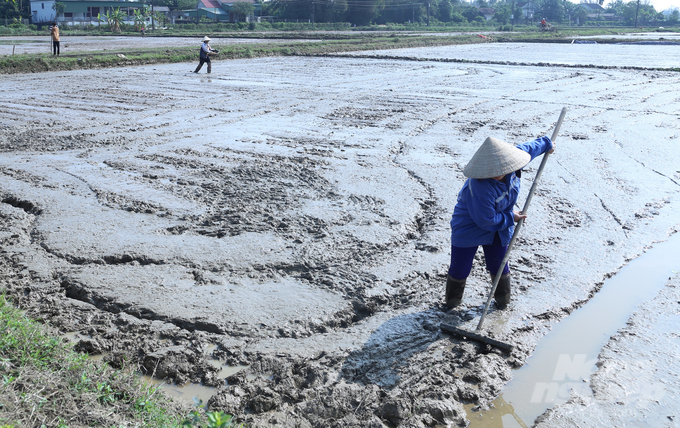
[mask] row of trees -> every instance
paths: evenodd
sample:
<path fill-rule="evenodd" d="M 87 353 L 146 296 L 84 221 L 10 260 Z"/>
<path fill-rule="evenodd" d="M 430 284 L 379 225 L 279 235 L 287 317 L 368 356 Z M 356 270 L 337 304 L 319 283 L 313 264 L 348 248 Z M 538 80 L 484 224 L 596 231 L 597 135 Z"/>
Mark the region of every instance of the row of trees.
<path fill-rule="evenodd" d="M 278 18 L 293 20 L 302 20 L 316 22 L 348 22 L 358 25 L 393 23 L 425 23 L 435 20 L 443 22 L 456 22 L 460 23 L 485 21 L 484 15 L 478 8 L 483 7 L 494 7 L 500 20 L 508 22 L 513 12 L 511 2 L 498 2 L 491 6 L 485 0 L 481 0 L 474 4 L 458 0 L 272 0 L 264 3 L 264 14 Z M 515 13 L 521 14 L 521 10 L 517 9 Z"/>
<path fill-rule="evenodd" d="M 276 18 L 317 22 L 348 22 L 358 25 L 413 22 L 420 23 L 428 23 L 434 20 L 446 23 L 482 23 L 486 21 L 484 14 L 480 9 L 491 8 L 495 11 L 493 18 L 494 23 L 505 24 L 518 24 L 535 22 L 544 17 L 555 23 L 575 22 L 586 23 L 590 12 L 579 4 L 566 0 L 536 0 L 530 1 L 534 19 L 525 19 L 522 11 L 518 6 L 519 0 L 474 0 L 470 3 L 462 0 L 271 0 L 263 3 L 265 14 Z M 677 9 L 667 16 L 655 10 L 648 0 L 611 0 L 604 12 L 615 14 L 626 25 L 645 25 L 666 22 L 673 24 L 679 22 Z M 595 20 L 605 18 L 601 16 Z"/>
<path fill-rule="evenodd" d="M 636 17 L 637 19 L 637 25 L 655 25 L 661 23 L 667 23 L 670 25 L 677 25 L 680 21 L 680 12 L 677 8 L 672 10 L 671 14 L 665 15 L 661 12 L 657 12 L 653 6 L 646 1 L 637 2 L 637 1 L 624 2 L 623 0 L 614 0 L 609 3 L 606 11 L 612 13 L 616 13 L 617 16 L 621 17 L 626 25 L 636 25 Z"/>
<path fill-rule="evenodd" d="M 491 8 L 495 10 L 493 21 L 499 24 L 516 24 L 527 23 L 523 16 L 522 10 L 518 7 L 519 0 L 475 0 L 471 3 L 461 0 L 273 0 L 261 1 L 263 8 L 263 14 L 280 19 L 316 22 L 349 22 L 356 25 L 363 25 L 393 23 L 429 23 L 433 21 L 448 23 L 483 23 L 487 21 L 480 9 Z M 677 9 L 668 16 L 656 11 L 648 0 L 611 0 L 608 4 L 605 12 L 614 13 L 621 18 L 625 25 L 645 25 L 662 23 L 677 24 L 679 18 Z M 543 17 L 554 23 L 571 22 L 586 23 L 588 13 L 581 5 L 565 0 L 533 0 L 532 5 L 533 15 L 539 19 Z M 30 0 L 0 0 L 0 18 L 11 19 L 24 19 L 30 17 Z M 172 10 L 188 10 L 196 8 L 197 0 L 152 0 L 156 6 L 166 5 Z M 238 1 L 235 6 L 243 7 L 244 11 L 234 11 L 245 17 L 248 13 L 247 6 L 252 12 L 252 4 Z"/>
<path fill-rule="evenodd" d="M 518 6 L 519 0 L 475 0 L 471 2 L 459 0 L 271 0 L 263 2 L 264 14 L 275 18 L 316 22 L 349 22 L 358 25 L 413 22 L 418 23 L 428 23 L 432 21 L 462 23 L 482 23 L 486 21 L 484 14 L 480 9 L 489 8 L 494 9 L 493 22 L 501 24 L 518 24 L 535 22 L 544 17 L 555 23 L 574 22 L 585 23 L 589 18 L 589 12 L 578 3 L 573 3 L 567 0 L 538 0 L 530 1 L 534 19 L 525 19 L 523 12 Z M 634 25 L 636 22 L 641 25 L 654 24 L 661 22 L 678 23 L 678 11 L 676 10 L 668 16 L 656 11 L 648 0 L 637 1 L 611 0 L 604 13 L 614 13 L 626 25 Z"/>
<path fill-rule="evenodd" d="M 603 13 L 615 15 L 619 19 L 621 23 L 628 26 L 639 25 L 654 25 L 665 22 L 675 26 L 679 21 L 679 11 L 676 9 L 667 15 L 661 12 L 657 12 L 654 7 L 647 0 L 637 1 L 611 0 L 607 5 Z M 558 23 L 567 22 L 575 22 L 584 23 L 589 19 L 600 20 L 604 20 L 603 16 L 592 18 L 588 18 L 588 12 L 579 4 L 572 3 L 568 1 L 556 0 L 545 0 L 541 2 L 536 2 L 537 6 L 536 11 L 538 16 L 547 18 L 549 21 Z"/>
<path fill-rule="evenodd" d="M 152 12 L 148 9 L 142 10 L 134 10 L 134 15 L 130 16 L 123 10 L 116 8 L 107 11 L 104 15 L 100 14 L 97 17 L 100 22 L 105 22 L 111 31 L 117 32 L 121 31 L 121 25 L 129 22 L 131 17 L 135 28 L 138 32 L 145 27 L 148 19 L 152 18 L 155 23 L 159 25 L 166 25 L 167 17 L 161 12 Z"/>

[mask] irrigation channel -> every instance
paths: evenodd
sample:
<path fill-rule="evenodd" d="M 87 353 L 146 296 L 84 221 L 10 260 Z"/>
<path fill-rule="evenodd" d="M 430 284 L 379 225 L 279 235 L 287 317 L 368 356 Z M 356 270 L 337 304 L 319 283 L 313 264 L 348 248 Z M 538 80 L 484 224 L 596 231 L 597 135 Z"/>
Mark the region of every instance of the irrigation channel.
<path fill-rule="evenodd" d="M 524 366 L 513 373 L 513 378 L 495 401 L 492 409 L 481 412 L 467 411 L 470 422 L 469 428 L 481 428 L 500 427 L 508 428 L 532 426 L 537 418 L 551 407 L 564 403 L 575 394 L 579 396 L 591 396 L 590 378 L 598 369 L 598 357 L 603 345 L 623 327 L 640 304 L 654 297 L 664 286 L 669 277 L 680 272 L 680 233 L 676 233 L 668 241 L 656 244 L 643 255 L 632 261 L 613 277 L 605 281 L 604 285 L 594 298 L 567 318 L 556 325 L 551 332 L 544 337 Z M 634 393 L 660 399 L 664 396 L 663 386 L 650 384 L 643 390 Z"/>

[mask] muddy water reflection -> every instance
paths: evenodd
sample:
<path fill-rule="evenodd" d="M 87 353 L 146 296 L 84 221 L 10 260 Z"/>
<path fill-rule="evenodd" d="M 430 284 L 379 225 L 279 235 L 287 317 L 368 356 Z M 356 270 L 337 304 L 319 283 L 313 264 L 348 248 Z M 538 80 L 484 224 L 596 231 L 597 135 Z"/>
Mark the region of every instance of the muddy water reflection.
<path fill-rule="evenodd" d="M 162 389 L 168 396 L 184 400 L 192 404 L 202 407 L 206 405 L 211 396 L 217 392 L 217 388 L 208 387 L 198 384 L 189 384 L 181 386 L 165 384 L 161 380 L 147 376 L 142 376 L 143 380 L 150 385 L 160 385 Z"/>
<path fill-rule="evenodd" d="M 515 372 L 513 378 L 505 388 L 503 394 L 494 401 L 494 408 L 485 412 L 474 412 L 468 407 L 468 417 L 471 422 L 470 427 L 523 427 L 533 425 L 535 419 L 548 409 L 565 402 L 574 394 L 585 396 L 591 395 L 592 391 L 589 385 L 590 377 L 597 369 L 597 358 L 601 348 L 623 326 L 639 304 L 654 297 L 673 273 L 680 269 L 680 232 L 661 244 L 654 245 L 652 249 L 626 266 L 616 275 L 605 282 L 600 292 L 585 305 L 559 324 L 542 340 L 524 367 Z"/>
<path fill-rule="evenodd" d="M 160 385 L 164 392 L 168 395 L 174 398 L 180 398 L 192 404 L 196 404 L 201 406 L 205 405 L 212 396 L 217 392 L 217 388 L 204 386 L 200 384 L 193 383 L 179 386 L 165 383 L 161 380 L 150 376 L 142 376 L 143 380 L 148 384 L 155 385 Z M 222 365 L 217 361 L 209 359 L 210 363 L 221 369 L 218 377 L 223 378 L 228 377 L 250 367 L 245 365 L 233 366 Z M 248 375 L 246 379 L 253 379 L 258 375 Z"/>
<path fill-rule="evenodd" d="M 200 384 L 192 383 L 184 385 L 179 385 L 165 384 L 162 380 L 148 376 L 141 376 L 146 383 L 154 385 L 160 385 L 164 392 L 171 397 L 182 399 L 190 403 L 199 406 L 205 406 L 210 398 L 218 391 L 218 388 L 204 386 Z M 240 365 L 236 366 L 222 365 L 219 361 L 209 360 L 211 364 L 220 369 L 218 376 L 224 379 L 250 367 L 247 365 Z M 270 379 L 274 376 L 268 373 L 262 374 L 256 374 L 250 373 L 246 375 L 246 380 L 253 380 L 258 377 L 266 379 Z"/>

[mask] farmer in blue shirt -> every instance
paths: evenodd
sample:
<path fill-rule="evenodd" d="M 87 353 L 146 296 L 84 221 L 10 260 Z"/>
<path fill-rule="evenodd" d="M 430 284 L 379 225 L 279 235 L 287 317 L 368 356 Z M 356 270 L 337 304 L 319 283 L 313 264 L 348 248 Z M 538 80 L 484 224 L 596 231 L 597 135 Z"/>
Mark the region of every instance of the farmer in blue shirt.
<path fill-rule="evenodd" d="M 516 203 L 520 188 L 521 169 L 533 159 L 549 150 L 551 154 L 554 149 L 550 138 L 544 136 L 528 142 L 514 146 L 492 137 L 487 138 L 474 155 L 463 172 L 467 179 L 459 193 L 451 222 L 451 262 L 447 278 L 445 301 L 448 307 L 452 308 L 461 304 L 467 277 L 469 276 L 478 246 L 482 245 L 487 268 L 493 281 L 506 252 L 514 230 L 514 223 L 527 217 L 513 209 Z M 511 279 L 509 267 L 506 263 L 494 295 L 495 304 L 501 309 L 505 309 L 510 301 L 511 293 Z"/>

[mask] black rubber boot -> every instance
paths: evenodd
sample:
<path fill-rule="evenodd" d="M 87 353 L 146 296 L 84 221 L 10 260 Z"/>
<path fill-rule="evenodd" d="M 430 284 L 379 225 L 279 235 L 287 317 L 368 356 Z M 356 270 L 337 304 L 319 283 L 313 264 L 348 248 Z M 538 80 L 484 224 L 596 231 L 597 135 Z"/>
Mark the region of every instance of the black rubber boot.
<path fill-rule="evenodd" d="M 461 304 L 464 292 L 466 281 L 466 279 L 457 279 L 447 275 L 446 291 L 445 298 L 445 303 L 448 308 L 453 308 Z"/>
<path fill-rule="evenodd" d="M 511 274 L 510 273 L 506 274 L 502 274 L 494 294 L 494 298 L 496 305 L 500 309 L 505 309 L 511 300 Z M 492 281 L 495 281 L 495 276 L 491 274 Z"/>

